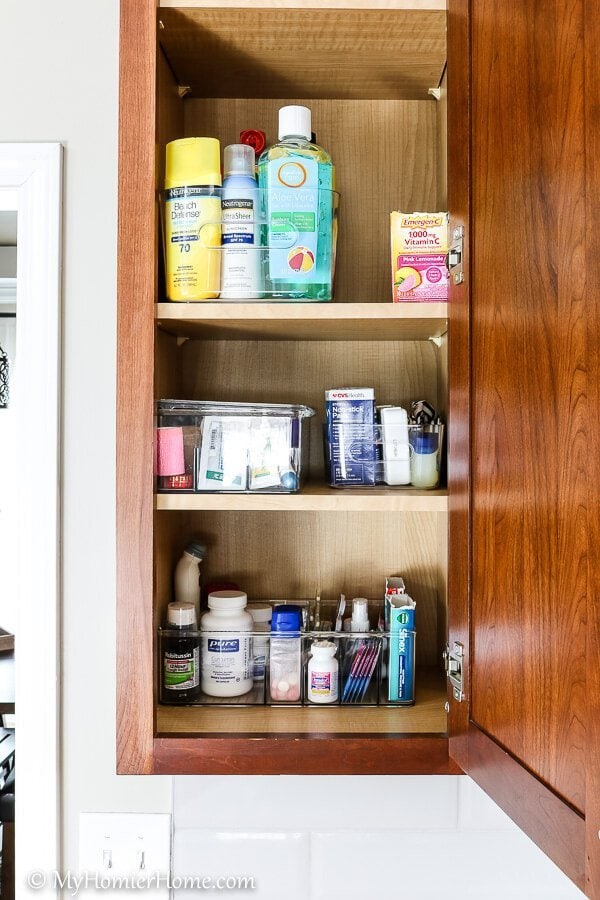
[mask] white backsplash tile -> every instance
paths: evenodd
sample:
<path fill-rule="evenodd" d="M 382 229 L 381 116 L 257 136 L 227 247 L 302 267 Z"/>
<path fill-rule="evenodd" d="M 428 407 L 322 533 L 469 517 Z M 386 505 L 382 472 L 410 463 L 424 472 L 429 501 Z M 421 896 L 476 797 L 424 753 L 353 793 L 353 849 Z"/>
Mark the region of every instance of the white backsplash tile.
<path fill-rule="evenodd" d="M 249 876 L 254 877 L 254 890 L 200 891 L 198 895 L 215 896 L 219 893 L 230 898 L 251 898 L 261 900 L 309 900 L 309 834 L 296 832 L 258 831 L 233 831 L 184 829 L 175 832 L 173 850 L 172 874 L 174 878 L 189 876 L 206 876 L 214 879 L 232 876 Z M 229 797 L 227 805 L 231 826 L 236 824 L 236 805 L 233 797 Z M 183 898 L 197 895 L 184 890 L 175 892 L 175 896 Z M 240 780 L 232 777 L 234 783 Z"/>
<path fill-rule="evenodd" d="M 460 777 L 459 782 L 458 824 L 460 829 L 469 830 L 506 830 L 510 831 L 517 830 L 517 826 L 489 796 L 477 784 L 473 779 L 466 777 Z"/>
<path fill-rule="evenodd" d="M 381 833 L 315 832 L 311 833 L 311 900 L 363 900 L 373 898 L 380 900 L 437 900 L 454 892 L 464 900 L 551 900 L 573 900 L 584 897 L 561 872 L 519 831 L 512 833 L 491 831 L 466 833 L 430 832 L 389 832 Z"/>
<path fill-rule="evenodd" d="M 256 891 L 227 892 L 227 896 L 275 900 L 439 900 L 452 888 L 465 900 L 575 900 L 584 897 L 548 858 L 532 843 L 471 779 L 464 776 L 182 776 L 174 778 L 174 874 L 251 875 L 256 879 Z"/>
<path fill-rule="evenodd" d="M 174 795 L 175 828 L 227 828 L 231 826 L 231 798 L 235 797 L 236 827 L 255 829 L 327 829 L 363 827 L 368 830 L 391 828 L 396 829 L 457 828 L 458 776 L 291 776 L 183 776 L 175 778 Z"/>

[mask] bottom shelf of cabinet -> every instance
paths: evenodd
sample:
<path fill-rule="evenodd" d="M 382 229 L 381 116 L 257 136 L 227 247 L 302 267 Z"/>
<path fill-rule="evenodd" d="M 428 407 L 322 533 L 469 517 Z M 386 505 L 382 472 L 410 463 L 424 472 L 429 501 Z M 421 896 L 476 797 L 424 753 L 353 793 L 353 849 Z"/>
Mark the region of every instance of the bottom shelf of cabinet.
<path fill-rule="evenodd" d="M 154 747 L 155 773 L 170 774 L 447 774 L 461 771 L 448 757 L 445 679 L 437 669 L 421 667 L 418 671 L 416 704 L 411 707 L 357 707 L 299 708 L 259 707 L 233 708 L 157 706 Z"/>

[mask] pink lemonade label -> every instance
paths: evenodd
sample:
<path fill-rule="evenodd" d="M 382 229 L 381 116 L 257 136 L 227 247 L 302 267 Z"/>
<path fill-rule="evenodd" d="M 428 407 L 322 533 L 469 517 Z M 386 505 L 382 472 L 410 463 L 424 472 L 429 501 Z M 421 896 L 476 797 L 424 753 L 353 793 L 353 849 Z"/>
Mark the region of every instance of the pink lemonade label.
<path fill-rule="evenodd" d="M 396 257 L 393 275 L 393 302 L 410 302 L 448 300 L 449 275 L 445 255 L 400 254 Z"/>

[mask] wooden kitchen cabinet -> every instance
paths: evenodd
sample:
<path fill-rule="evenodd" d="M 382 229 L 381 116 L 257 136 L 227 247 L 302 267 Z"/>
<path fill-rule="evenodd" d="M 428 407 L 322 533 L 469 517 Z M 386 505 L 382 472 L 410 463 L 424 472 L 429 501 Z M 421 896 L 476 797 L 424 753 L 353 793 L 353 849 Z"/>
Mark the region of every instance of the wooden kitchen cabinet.
<path fill-rule="evenodd" d="M 600 897 L 599 662 L 598 568 L 600 453 L 597 352 L 599 271 L 598 78 L 591 51 L 598 24 L 583 0 L 543 4 L 537 0 L 448 0 L 357 0 L 195 0 L 121 0 L 117 470 L 118 626 L 117 759 L 120 773 L 470 774 L 588 895 Z M 418 693 L 415 707 L 317 710 L 172 708 L 157 703 L 156 634 L 171 596 L 172 568 L 192 533 L 208 540 L 207 578 L 232 576 L 253 596 L 310 596 L 315 586 L 379 597 L 385 575 L 402 573 L 418 601 Z M 311 107 L 318 139 L 334 156 L 341 199 L 335 301 L 327 304 L 166 303 L 160 287 L 157 192 L 162 183 L 166 141 L 205 134 L 235 143 L 242 128 L 266 126 L 272 141 L 279 105 L 300 101 Z M 324 389 L 341 382 L 374 385 L 380 404 L 422 395 L 433 399 L 447 422 L 447 481 L 437 491 L 334 491 L 323 483 L 315 433 L 307 489 L 298 495 L 154 495 L 153 474 L 154 402 L 161 397 L 306 403 L 320 410 Z M 389 211 L 450 209 L 452 231 L 463 228 L 462 278 L 453 279 L 449 303 L 391 304 L 389 268 Z M 446 646 L 459 656 L 463 685 L 448 683 L 440 660 Z"/>

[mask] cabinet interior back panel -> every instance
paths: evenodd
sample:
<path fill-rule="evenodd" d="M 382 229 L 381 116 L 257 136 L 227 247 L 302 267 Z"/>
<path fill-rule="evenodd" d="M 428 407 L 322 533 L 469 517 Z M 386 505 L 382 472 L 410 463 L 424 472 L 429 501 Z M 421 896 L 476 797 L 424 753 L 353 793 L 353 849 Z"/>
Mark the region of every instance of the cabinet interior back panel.
<path fill-rule="evenodd" d="M 181 348 L 182 385 L 183 395 L 186 399 L 305 404 L 315 409 L 317 414 L 308 421 L 311 439 L 310 476 L 322 480 L 324 470 L 321 425 L 325 417 L 324 390 L 339 387 L 374 387 L 377 404 L 395 403 L 406 406 L 413 399 L 426 399 L 436 408 L 438 403 L 437 352 L 435 345 L 427 341 L 403 342 L 379 341 L 250 341 L 189 340 Z"/>
<path fill-rule="evenodd" d="M 389 214 L 394 209 L 428 211 L 437 209 L 437 151 L 438 129 L 436 100 L 315 100 L 287 97 L 283 100 L 213 99 L 189 99 L 184 102 L 185 136 L 216 136 L 223 146 L 238 142 L 241 130 L 255 128 L 265 130 L 268 145 L 277 142 L 278 108 L 289 103 L 298 103 L 311 108 L 313 127 L 319 144 L 331 153 L 336 169 L 336 188 L 340 193 L 339 224 L 335 282 L 335 298 L 344 302 L 383 302 L 391 298 L 391 263 Z"/>
<path fill-rule="evenodd" d="M 436 513 L 246 512 L 229 511 L 185 513 L 161 512 L 155 514 L 155 525 L 160 551 L 156 556 L 157 620 L 162 621 L 170 595 L 171 572 L 189 538 L 200 539 L 207 547 L 207 555 L 202 567 L 203 583 L 233 581 L 248 593 L 250 600 L 310 598 L 320 586 L 324 603 L 336 603 L 341 591 L 349 598 L 361 596 L 378 600 L 382 599 L 386 575 L 401 574 L 418 605 L 418 642 L 417 661 L 419 665 L 436 665 L 440 660 L 438 637 L 439 619 L 444 620 L 444 598 L 439 588 L 445 577 L 445 558 L 439 551 L 438 518 Z"/>
<path fill-rule="evenodd" d="M 446 58 L 446 12 L 442 9 L 395 9 L 259 8 L 263 3 L 240 9 L 240 3 L 227 3 L 219 9 L 202 8 L 195 4 L 182 4 L 185 8 L 161 9 L 158 37 L 180 84 L 189 87 L 194 95 L 284 97 L 303 93 L 317 97 L 406 98 L 427 98 L 429 89 L 438 85 Z M 300 60 L 299 53 L 305 46 L 307 51 Z"/>

